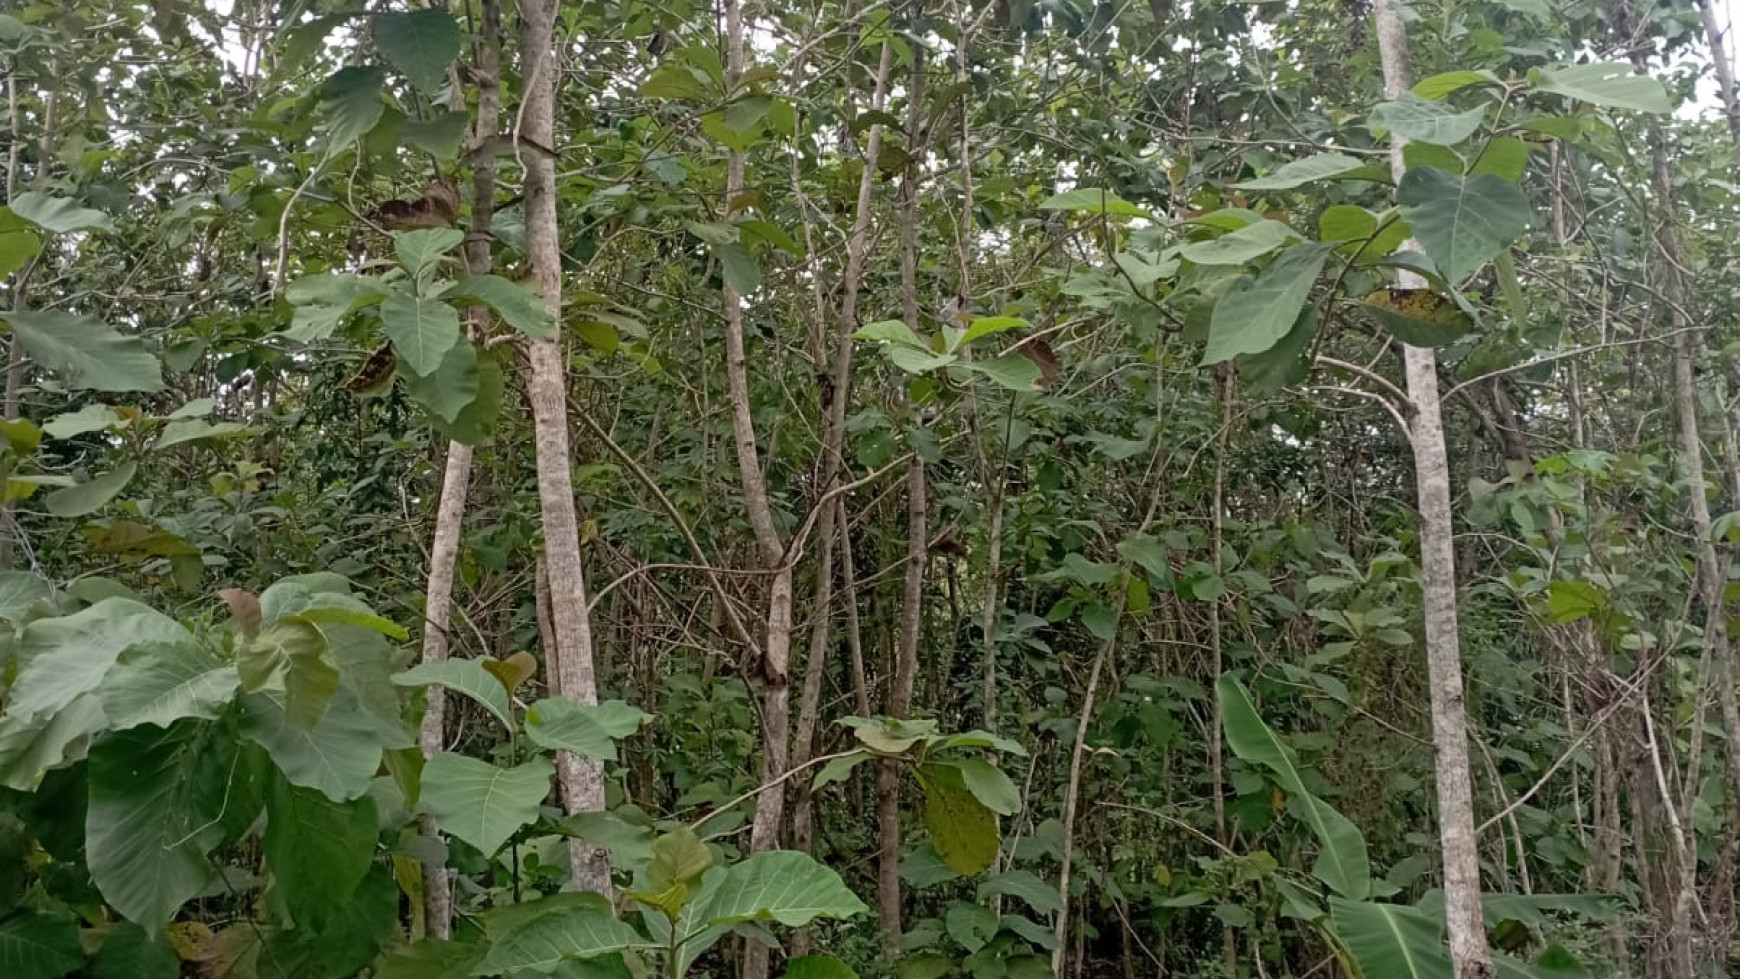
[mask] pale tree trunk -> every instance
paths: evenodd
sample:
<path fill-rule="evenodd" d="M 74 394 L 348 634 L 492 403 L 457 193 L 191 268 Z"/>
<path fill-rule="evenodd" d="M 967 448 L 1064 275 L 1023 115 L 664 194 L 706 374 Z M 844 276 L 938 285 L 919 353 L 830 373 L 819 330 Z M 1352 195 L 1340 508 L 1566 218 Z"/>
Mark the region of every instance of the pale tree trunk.
<path fill-rule="evenodd" d="M 1724 114 L 1735 148 L 1736 159 L 1740 162 L 1740 94 L 1735 91 L 1733 67 L 1728 51 L 1726 35 L 1718 23 L 1714 0 L 1698 0 L 1698 6 L 1706 33 L 1706 39 L 1724 110 Z"/>
<path fill-rule="evenodd" d="M 924 464 L 916 453 L 908 464 L 906 479 L 908 532 L 900 621 L 901 626 L 885 712 L 893 718 L 910 717 L 918 667 L 918 652 L 924 617 L 924 579 L 928 556 L 928 487 Z M 901 775 L 899 763 L 885 760 L 878 768 L 877 811 L 879 842 L 878 912 L 885 939 L 897 943 L 902 929 L 899 865 L 901 854 L 900 800 Z M 917 279 L 918 174 L 916 164 L 902 176 L 899 213 L 900 266 L 903 321 L 915 333 L 920 330 Z M 908 100 L 908 130 L 916 135 L 921 129 L 926 73 L 922 48 L 915 48 Z M 926 149 L 917 143 L 908 149 L 916 160 L 924 158 Z M 891 46 L 884 46 L 885 59 Z M 908 423 L 920 424 L 915 416 Z M 872 160 L 866 159 L 866 173 Z"/>
<path fill-rule="evenodd" d="M 727 378 L 735 449 L 745 508 L 763 568 L 771 573 L 761 660 L 752 679 L 759 692 L 762 734 L 761 784 L 772 784 L 785 776 L 790 750 L 789 661 L 792 629 L 793 573 L 786 559 L 786 546 L 774 522 L 756 441 L 743 324 L 743 299 L 728 281 L 723 288 Z M 765 791 L 758 794 L 750 841 L 751 853 L 778 848 L 784 812 L 785 791 Z M 727 90 L 735 92 L 744 70 L 744 25 L 739 0 L 724 0 Z M 724 216 L 731 220 L 745 186 L 745 154 L 733 149 L 727 156 Z M 757 941 L 746 941 L 742 979 L 767 979 L 769 950 Z"/>
<path fill-rule="evenodd" d="M 571 469 L 568 423 L 565 357 L 560 328 L 561 268 L 554 156 L 554 107 L 562 53 L 555 48 L 554 21 L 560 0 L 521 0 L 521 71 L 525 92 L 517 151 L 525 165 L 525 214 L 527 253 L 534 285 L 556 320 L 551 336 L 529 344 L 528 397 L 533 415 L 537 471 L 554 648 L 545 649 L 546 669 L 556 692 L 574 702 L 589 706 L 597 703 L 594 654 Z M 564 808 L 569 814 L 605 809 L 602 763 L 566 751 L 558 754 L 558 776 Z M 575 838 L 570 850 L 574 868 L 571 887 L 610 895 L 609 859 L 603 849 Z"/>
<path fill-rule="evenodd" d="M 479 102 L 472 130 L 471 147 L 483 149 L 473 157 L 473 199 L 465 261 L 468 275 L 487 274 L 492 264 L 490 241 L 496 180 L 495 155 L 487 150 L 499 127 L 499 95 L 501 18 L 498 0 L 482 0 L 475 63 Z M 456 441 L 449 444 L 429 558 L 422 659 L 424 663 L 439 663 L 448 657 L 453 585 L 460 546 L 472 459 L 472 447 Z M 452 910 L 451 880 L 443 860 L 424 862 L 425 925 L 428 936 L 441 939 L 450 937 Z M 419 746 L 427 759 L 445 747 L 446 691 L 437 684 L 426 688 L 426 709 L 419 733 Z M 488 311 L 480 307 L 470 313 L 470 333 L 473 339 L 482 339 L 490 323 Z M 422 834 L 438 839 L 433 821 L 424 816 L 418 821 Z M 455 94 L 456 109 L 463 110 L 463 98 Z M 464 91 L 456 80 L 454 92 Z"/>
<path fill-rule="evenodd" d="M 1729 743 L 1727 752 L 1736 787 L 1740 787 L 1740 756 L 1732 738 L 1740 726 L 1732 696 L 1733 682 L 1723 611 L 1725 577 L 1710 534 L 1712 519 L 1707 496 L 1694 367 L 1695 340 L 1686 305 L 1687 295 L 1682 275 L 1684 253 L 1673 219 L 1673 193 L 1665 135 L 1658 119 L 1651 117 L 1648 127 L 1654 189 L 1659 208 L 1656 238 L 1662 256 L 1661 291 L 1668 307 L 1668 322 L 1672 332 L 1673 384 L 1681 473 L 1688 490 L 1691 530 L 1696 542 L 1696 593 L 1705 617 L 1702 640 L 1703 657 L 1718 677 L 1722 718 Z M 1696 901 L 1695 886 L 1697 855 L 1684 835 L 1675 834 L 1680 851 L 1678 893 L 1674 896 L 1669 938 L 1671 967 L 1689 976 L 1693 957 L 1692 913 Z M 1664 787 L 1662 805 L 1671 811 L 1675 803 Z M 1678 823 L 1678 816 L 1670 811 L 1671 824 Z M 1662 749 L 1672 752 L 1671 740 Z M 1687 792 L 1696 792 L 1695 781 Z M 1695 780 L 1695 769 L 1687 777 Z"/>
<path fill-rule="evenodd" d="M 1492 979 L 1494 972 L 1485 934 L 1460 653 L 1449 468 L 1434 350 L 1404 345 L 1406 385 L 1413 410 L 1408 433 L 1414 456 L 1420 515 L 1421 566 L 1427 665 L 1435 756 L 1435 776 L 1450 951 L 1457 979 Z M 1410 67 L 1405 31 L 1394 0 L 1376 0 L 1375 13 L 1387 97 L 1399 98 L 1410 89 Z M 1391 133 L 1392 169 L 1398 181 L 1407 168 L 1403 156 L 1405 140 Z M 1426 287 L 1416 274 L 1403 272 L 1397 283 L 1406 289 Z"/>

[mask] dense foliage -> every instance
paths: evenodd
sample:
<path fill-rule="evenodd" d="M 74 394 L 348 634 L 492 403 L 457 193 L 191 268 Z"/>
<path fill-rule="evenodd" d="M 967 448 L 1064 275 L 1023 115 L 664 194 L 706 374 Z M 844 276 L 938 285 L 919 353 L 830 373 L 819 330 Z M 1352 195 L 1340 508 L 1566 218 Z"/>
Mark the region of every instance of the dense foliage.
<path fill-rule="evenodd" d="M 471 976 L 985 979 L 1148 975 L 1378 979 L 1727 976 L 1740 962 L 1740 717 L 1730 645 L 1740 533 L 1740 282 L 1734 274 L 1740 111 L 1714 0 L 1148 0 L 716 0 L 15 0 L 0 9 L 6 102 L 0 315 L 8 358 L 0 433 L 0 978 L 456 979 Z"/>

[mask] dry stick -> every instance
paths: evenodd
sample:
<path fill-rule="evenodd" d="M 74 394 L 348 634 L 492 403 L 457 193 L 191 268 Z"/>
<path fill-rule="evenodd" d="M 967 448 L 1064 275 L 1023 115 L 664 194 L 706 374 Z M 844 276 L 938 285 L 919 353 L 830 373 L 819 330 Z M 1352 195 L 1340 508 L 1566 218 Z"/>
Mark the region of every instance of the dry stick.
<path fill-rule="evenodd" d="M 1449 945 L 1456 979 L 1492 979 L 1494 973 L 1481 910 L 1479 857 L 1473 815 L 1472 787 L 1461 668 L 1448 462 L 1434 351 L 1405 344 L 1404 361 L 1408 392 L 1416 409 L 1408 434 L 1414 453 L 1420 513 L 1421 580 L 1424 596 L 1427 667 L 1435 750 L 1435 770 Z M 1406 33 L 1395 0 L 1375 0 L 1375 18 L 1387 98 L 1401 98 L 1411 88 Z M 1406 171 L 1405 139 L 1391 133 L 1391 166 L 1398 182 Z M 1397 283 L 1403 287 L 1424 287 L 1417 273 L 1402 272 Z"/>
<path fill-rule="evenodd" d="M 548 337 L 529 343 L 530 375 L 526 389 L 534 424 L 537 479 L 544 539 L 543 546 L 554 647 L 545 649 L 555 692 L 588 707 L 597 702 L 594 644 L 587 600 L 571 464 L 565 356 L 561 336 L 561 258 L 554 159 L 544 151 L 521 154 L 524 170 L 526 252 L 536 290 L 557 325 Z M 521 76 L 526 79 L 516 132 L 516 148 L 525 140 L 538 147 L 554 147 L 555 91 L 561 77 L 554 25 L 560 0 L 521 0 Z M 558 752 L 558 776 L 565 812 L 601 811 L 606 806 L 602 763 L 570 752 Z M 578 839 L 569 842 L 574 871 L 569 886 L 610 895 L 609 858 L 605 850 Z"/>
<path fill-rule="evenodd" d="M 1217 578 L 1223 573 L 1224 499 L 1226 456 L 1231 426 L 1231 380 L 1224 364 L 1216 372 L 1220 420 L 1213 478 L 1211 524 L 1211 561 Z M 1223 845 L 1228 841 L 1224 794 L 1224 768 L 1222 745 L 1222 721 L 1219 697 L 1211 700 L 1211 719 L 1208 744 L 1216 837 Z M 1220 603 L 1218 597 L 1209 603 L 1210 674 L 1217 682 L 1223 668 Z M 1222 936 L 1224 965 L 1228 976 L 1236 975 L 1237 955 L 1236 938 L 1232 925 L 1223 923 Z"/>
<path fill-rule="evenodd" d="M 1118 629 L 1123 615 L 1124 601 L 1120 599 L 1114 613 L 1113 634 L 1101 646 L 1092 664 L 1074 739 L 1062 821 L 1064 829 L 1059 877 L 1060 908 L 1054 928 L 1057 944 L 1052 957 L 1053 976 L 1063 977 L 1068 944 L 1066 940 L 1070 902 L 1069 890 L 1074 838 L 1073 828 L 1079 800 L 1080 783 L 1086 735 L 1096 700 L 1099 682 L 1104 666 L 1117 643 Z"/>

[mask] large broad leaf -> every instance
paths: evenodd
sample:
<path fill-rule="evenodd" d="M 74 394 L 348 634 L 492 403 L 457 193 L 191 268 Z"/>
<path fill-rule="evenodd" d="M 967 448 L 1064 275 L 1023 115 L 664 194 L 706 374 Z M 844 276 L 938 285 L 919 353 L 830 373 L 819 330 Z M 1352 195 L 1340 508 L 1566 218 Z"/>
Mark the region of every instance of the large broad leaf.
<path fill-rule="evenodd" d="M 69 199 L 53 197 L 37 191 L 28 191 L 20 194 L 8 203 L 13 213 L 50 232 L 63 233 L 93 230 L 114 231 L 113 222 L 101 211 L 84 207 Z"/>
<path fill-rule="evenodd" d="M 347 148 L 374 127 L 383 113 L 382 84 L 386 73 L 379 67 L 347 66 L 336 72 L 320 85 L 317 91 L 328 139 L 326 152 L 330 155 Z"/>
<path fill-rule="evenodd" d="M 0 721 L 0 784 L 24 791 L 32 790 L 43 772 L 73 758 L 84 739 L 102 727 L 105 718 L 96 691 L 124 650 L 146 644 L 191 645 L 194 638 L 178 623 L 140 603 L 111 597 L 72 615 L 36 620 L 22 629 L 17 638 L 16 659 L 20 665 Z"/>
<path fill-rule="evenodd" d="M 157 936 L 130 922 L 122 922 L 112 929 L 95 957 L 91 971 L 91 979 L 178 979 L 181 975 L 180 961 L 174 948 L 166 936 Z"/>
<path fill-rule="evenodd" d="M 987 898 L 1000 895 L 1017 897 L 1024 901 L 1036 912 L 1042 915 L 1053 914 L 1062 908 L 1062 902 L 1058 887 L 1054 883 L 1044 880 L 1027 870 L 1012 870 L 990 877 L 978 887 L 977 897 L 980 902 L 985 902 Z"/>
<path fill-rule="evenodd" d="M 1254 279 L 1244 279 L 1237 283 L 1216 303 L 1212 313 L 1203 365 L 1219 363 L 1237 356 L 1262 353 L 1283 339 L 1293 327 L 1334 244 L 1311 242 L 1293 246 L 1280 254 Z"/>
<path fill-rule="evenodd" d="M 1341 175 L 1362 168 L 1365 164 L 1363 160 L 1340 153 L 1326 152 L 1285 164 L 1267 176 L 1235 184 L 1234 188 L 1250 190 L 1282 190 L 1295 188 L 1311 182 Z"/>
<path fill-rule="evenodd" d="M 28 571 L 0 571 L 0 617 L 16 624 L 40 602 L 50 595 L 48 584 L 40 577 Z"/>
<path fill-rule="evenodd" d="M 1416 909 L 1399 905 L 1350 900 L 1331 896 L 1330 905 L 1335 931 L 1365 976 L 1386 979 L 1453 979 L 1452 963 L 1441 937 L 1442 922 Z"/>
<path fill-rule="evenodd" d="M 1266 726 L 1239 680 L 1229 674 L 1221 676 L 1216 685 L 1228 745 L 1239 758 L 1271 770 L 1279 784 L 1291 794 L 1299 817 L 1312 827 L 1321 848 L 1312 872 L 1338 893 L 1357 900 L 1370 895 L 1372 874 L 1364 838 L 1350 821 L 1308 791 L 1290 749 Z"/>
<path fill-rule="evenodd" d="M 807 955 L 787 960 L 784 979 L 858 979 L 856 972 L 846 963 L 832 955 Z"/>
<path fill-rule="evenodd" d="M 1630 64 L 1622 62 L 1603 62 L 1541 70 L 1535 85 L 1539 89 L 1601 106 L 1664 114 L 1672 111 L 1673 105 L 1661 81 L 1648 76 L 1636 74 Z"/>
<path fill-rule="evenodd" d="M 11 326 L 19 343 L 38 365 L 65 378 L 73 388 L 115 392 L 155 392 L 163 387 L 160 363 L 138 338 L 126 337 L 94 318 L 56 311 L 0 313 Z"/>
<path fill-rule="evenodd" d="M 476 701 L 502 722 L 510 733 L 516 730 L 508 691 L 499 680 L 486 669 L 483 661 L 468 659 L 449 659 L 441 662 L 421 664 L 392 678 L 394 684 L 406 687 L 418 687 L 437 685 L 462 693 Z"/>
<path fill-rule="evenodd" d="M 435 271 L 441 262 L 449 256 L 464 240 L 464 232 L 454 228 L 439 227 L 399 232 L 394 235 L 394 249 L 401 264 L 417 278 L 422 279 Z"/>
<path fill-rule="evenodd" d="M 103 708 L 112 729 L 121 730 L 148 724 L 166 728 L 181 719 L 215 719 L 240 688 L 235 667 L 221 663 L 213 654 L 194 644 L 144 646 L 129 651 L 103 679 L 100 691 Z"/>
<path fill-rule="evenodd" d="M 469 979 L 480 964 L 484 952 L 476 946 L 456 941 L 424 939 L 389 954 L 382 959 L 375 973 L 376 979 Z"/>
<path fill-rule="evenodd" d="M 26 908 L 0 921 L 0 974 L 9 979 L 57 979 L 80 967 L 84 962 L 77 921 L 71 916 L 52 915 Z"/>
<path fill-rule="evenodd" d="M 287 287 L 285 295 L 292 307 L 292 325 L 282 333 L 285 337 L 302 342 L 312 342 L 328 338 L 349 315 L 358 309 L 381 300 L 387 293 L 374 277 L 335 273 L 321 273 L 298 278 Z"/>
<path fill-rule="evenodd" d="M 710 873 L 698 903 L 697 917 L 710 926 L 755 921 L 771 921 L 797 928 L 820 918 L 847 919 L 868 909 L 834 871 L 800 851 L 778 850 L 760 853 L 728 868 Z"/>
<path fill-rule="evenodd" d="M 1021 805 L 1020 791 L 1009 777 L 1001 769 L 981 759 L 969 759 L 964 761 L 940 762 L 935 764 L 947 764 L 959 770 L 965 786 L 979 802 L 999 815 L 1010 816 L 1020 811 Z"/>
<path fill-rule="evenodd" d="M 1151 220 L 1152 216 L 1146 209 L 1122 199 L 1113 192 L 1096 188 L 1078 188 L 1048 198 L 1039 205 L 1040 209 L 1146 218 Z"/>
<path fill-rule="evenodd" d="M 309 730 L 321 719 L 340 684 L 340 673 L 328 650 L 325 637 L 319 627 L 301 615 L 280 616 L 239 647 L 236 654 L 236 667 L 243 688 L 252 693 L 270 688 L 283 691 L 288 722 Z"/>
<path fill-rule="evenodd" d="M 485 924 L 496 938 L 473 975 L 549 973 L 566 961 L 595 959 L 602 956 L 648 947 L 650 943 L 628 924 L 615 916 L 607 903 L 593 895 L 573 895 L 580 900 L 544 899 L 515 909 L 510 926 L 496 930 L 495 924 Z"/>
<path fill-rule="evenodd" d="M 461 339 L 447 351 L 435 372 L 426 376 L 408 375 L 406 389 L 409 395 L 442 421 L 450 424 L 458 420 L 467 407 L 478 397 L 480 389 L 479 360 L 476 347 L 467 340 Z"/>
<path fill-rule="evenodd" d="M 456 753 L 445 752 L 430 758 L 422 772 L 420 808 L 435 819 L 441 830 L 469 844 L 487 855 L 493 855 L 515 832 L 537 819 L 539 803 L 548 795 L 554 770 L 549 761 L 539 758 L 513 768 L 503 768 Z"/>
<path fill-rule="evenodd" d="M 1214 239 L 1186 245 L 1181 252 L 1182 257 L 1200 265 L 1242 265 L 1271 252 L 1299 236 L 1289 227 L 1278 221 L 1264 220 L 1243 227 Z"/>
<path fill-rule="evenodd" d="M 1529 227 L 1531 214 L 1528 198 L 1518 186 L 1490 173 L 1466 178 L 1432 167 L 1419 167 L 1408 170 L 1398 187 L 1397 198 L 1417 239 L 1448 282 L 1456 285 L 1483 266 Z"/>
<path fill-rule="evenodd" d="M 28 231 L 9 231 L 0 234 L 0 277 L 9 276 L 24 266 L 41 251 L 42 241 L 36 234 Z"/>
<path fill-rule="evenodd" d="M 458 25 L 447 10 L 431 8 L 400 13 L 379 14 L 373 21 L 373 38 L 376 48 L 386 60 L 425 93 L 434 94 L 446 83 L 448 68 L 459 54 L 462 38 Z"/>
<path fill-rule="evenodd" d="M 442 299 L 459 304 L 481 304 L 493 309 L 508 326 L 531 338 L 538 339 L 548 336 L 554 328 L 554 321 L 544 300 L 529 288 L 502 277 L 493 275 L 478 275 L 461 280 L 442 295 Z"/>
<path fill-rule="evenodd" d="M 1399 100 L 1381 103 L 1372 109 L 1368 126 L 1375 131 L 1388 131 L 1425 143 L 1447 146 L 1461 142 L 1475 133 L 1482 123 L 1486 110 L 1484 106 L 1459 112 L 1441 103 L 1407 93 Z"/>
<path fill-rule="evenodd" d="M 967 787 L 959 771 L 949 767 L 924 765 L 915 770 L 925 794 L 924 821 L 934 847 L 944 863 L 957 872 L 969 876 L 983 872 L 994 861 L 1000 847 L 1000 836 L 996 813 L 979 801 Z"/>
<path fill-rule="evenodd" d="M 262 846 L 274 884 L 271 893 L 298 926 L 322 931 L 335 914 L 344 914 L 347 903 L 370 868 L 380 823 L 373 798 L 366 794 L 351 802 L 334 802 L 318 791 L 294 786 L 280 776 L 274 776 L 266 797 L 267 822 Z"/>
<path fill-rule="evenodd" d="M 318 723 L 307 729 L 291 723 L 286 713 L 283 691 L 270 690 L 241 697 L 242 735 L 264 747 L 276 766 L 292 784 L 321 791 L 334 801 L 348 801 L 366 793 L 379 767 L 383 750 L 394 741 L 376 718 L 364 710 L 353 692 L 341 686 Z"/>
<path fill-rule="evenodd" d="M 112 471 L 92 478 L 82 483 L 55 491 L 44 499 L 45 508 L 54 515 L 65 518 L 87 515 L 100 509 L 120 494 L 131 481 L 137 470 L 137 463 L 129 459 Z"/>
<path fill-rule="evenodd" d="M 235 777 L 234 744 L 221 732 L 201 722 L 183 721 L 169 728 L 143 727 L 107 735 L 92 749 L 89 764 L 89 800 L 86 820 L 87 860 L 91 874 L 108 903 L 129 919 L 154 932 L 168 923 L 181 905 L 202 891 L 213 873 L 207 854 L 221 842 L 230 779 Z"/>
<path fill-rule="evenodd" d="M 526 733 L 536 743 L 545 748 L 568 751 L 599 760 L 615 760 L 617 756 L 615 742 L 634 734 L 650 716 L 620 701 L 611 701 L 590 707 L 579 705 L 560 697 L 552 697 L 540 701 L 527 708 Z"/>
<path fill-rule="evenodd" d="M 439 300 L 417 297 L 404 293 L 395 293 L 381 303 L 380 312 L 382 326 L 402 364 L 413 373 L 426 376 L 437 370 L 446 354 L 460 339 L 461 331 L 458 313 L 454 308 Z"/>

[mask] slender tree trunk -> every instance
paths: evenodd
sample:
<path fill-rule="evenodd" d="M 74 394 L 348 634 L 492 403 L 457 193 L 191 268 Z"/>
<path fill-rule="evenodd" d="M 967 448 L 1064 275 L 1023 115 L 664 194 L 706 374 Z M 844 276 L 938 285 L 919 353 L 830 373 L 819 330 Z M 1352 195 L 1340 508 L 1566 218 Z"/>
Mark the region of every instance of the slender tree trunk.
<path fill-rule="evenodd" d="M 1071 896 L 1070 888 L 1075 840 L 1074 827 L 1079 805 L 1080 787 L 1087 734 L 1092 718 L 1104 669 L 1115 648 L 1123 614 L 1121 601 L 1114 617 L 1113 635 L 1100 646 L 1091 667 L 1069 760 L 1068 779 L 1062 814 L 1063 834 L 1059 876 L 1060 909 L 1054 927 L 1057 944 L 1052 956 L 1052 974 L 1057 977 L 1064 976 L 1068 957 Z M 1080 954 L 1075 957 L 1079 967 Z"/>
<path fill-rule="evenodd" d="M 521 71 L 525 94 L 519 113 L 522 128 L 517 149 L 525 163 L 525 214 L 527 253 L 534 285 L 556 320 L 553 335 L 529 344 L 530 373 L 528 391 L 534 424 L 538 487 L 543 527 L 545 568 L 549 589 L 549 614 L 556 646 L 545 650 L 547 669 L 557 693 L 583 706 L 597 703 L 593 642 L 572 477 L 568 423 L 565 356 L 561 332 L 561 259 L 554 160 L 554 105 L 563 53 L 555 48 L 554 22 L 560 0 L 521 0 Z M 558 753 L 558 775 L 565 812 L 603 811 L 605 807 L 602 763 L 567 752 Z M 571 842 L 572 887 L 610 895 L 609 863 L 605 850 L 577 839 Z"/>
<path fill-rule="evenodd" d="M 1449 490 L 1450 476 L 1435 358 L 1432 349 L 1404 345 L 1405 376 L 1413 411 L 1408 435 L 1414 454 L 1420 514 L 1421 574 L 1435 761 L 1435 773 L 1450 951 L 1457 979 L 1492 979 L 1494 972 L 1485 936 L 1460 653 L 1452 515 Z M 1376 0 L 1375 11 L 1386 93 L 1392 99 L 1401 97 L 1411 86 L 1406 34 L 1394 0 Z M 1403 156 L 1405 140 L 1391 133 L 1392 169 L 1398 181 L 1407 168 Z M 1423 281 L 1399 281 L 1402 287 L 1424 288 Z M 1402 273 L 1402 280 L 1418 280 L 1412 273 Z"/>
<path fill-rule="evenodd" d="M 448 657 L 453 585 L 460 546 L 473 454 L 469 444 L 449 443 L 435 527 L 429 554 L 422 663 L 439 663 Z M 470 144 L 476 148 L 488 147 L 499 127 L 499 96 L 501 19 L 498 0 L 482 0 L 474 70 L 478 88 L 478 106 Z M 489 233 L 492 225 L 496 179 L 495 154 L 479 151 L 473 158 L 473 199 L 465 261 L 468 275 L 487 274 L 492 264 Z M 431 860 L 424 863 L 425 919 L 428 936 L 442 940 L 450 936 L 452 912 L 451 880 L 443 861 Z M 418 742 L 426 759 L 445 748 L 446 691 L 436 684 L 426 688 L 426 707 Z M 482 339 L 490 323 L 488 311 L 480 307 L 471 311 L 471 338 Z M 427 816 L 418 820 L 421 833 L 435 840 L 438 830 Z M 456 95 L 457 109 L 463 110 L 463 99 Z M 456 82 L 454 92 L 464 91 Z"/>
<path fill-rule="evenodd" d="M 1736 159 L 1740 162 L 1740 92 L 1736 92 L 1732 61 L 1728 52 L 1726 33 L 1721 30 L 1717 17 L 1714 0 L 1698 0 L 1698 6 L 1706 33 L 1706 39 L 1724 110 L 1724 114 L 1734 145 Z"/>

